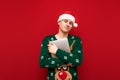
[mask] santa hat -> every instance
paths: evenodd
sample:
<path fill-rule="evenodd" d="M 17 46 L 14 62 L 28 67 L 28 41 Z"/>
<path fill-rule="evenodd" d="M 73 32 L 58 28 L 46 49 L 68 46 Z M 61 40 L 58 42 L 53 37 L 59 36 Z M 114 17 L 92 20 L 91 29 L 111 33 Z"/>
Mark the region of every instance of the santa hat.
<path fill-rule="evenodd" d="M 59 22 L 60 21 L 64 19 L 68 19 L 72 21 L 73 22 L 73 26 L 76 27 L 78 27 L 78 25 L 75 21 L 75 18 L 72 14 L 68 13 L 63 13 L 65 14 L 61 14 L 58 19 L 57 21 Z"/>

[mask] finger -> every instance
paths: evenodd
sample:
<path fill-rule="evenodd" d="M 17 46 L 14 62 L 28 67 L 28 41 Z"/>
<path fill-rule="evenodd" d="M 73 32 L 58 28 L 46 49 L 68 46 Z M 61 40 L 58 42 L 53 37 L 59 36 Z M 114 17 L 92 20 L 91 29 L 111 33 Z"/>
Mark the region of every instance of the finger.
<path fill-rule="evenodd" d="M 50 49 L 50 47 L 47 48 Z"/>
<path fill-rule="evenodd" d="M 46 45 L 49 46 L 51 46 L 51 44 Z"/>
<path fill-rule="evenodd" d="M 50 44 L 53 46 L 56 46 L 56 44 L 54 43 Z"/>

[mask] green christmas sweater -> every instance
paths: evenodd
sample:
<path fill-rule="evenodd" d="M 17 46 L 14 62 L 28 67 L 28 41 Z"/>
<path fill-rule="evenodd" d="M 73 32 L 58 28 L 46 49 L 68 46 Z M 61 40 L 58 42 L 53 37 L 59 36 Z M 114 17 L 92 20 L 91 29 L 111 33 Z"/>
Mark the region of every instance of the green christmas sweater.
<path fill-rule="evenodd" d="M 47 80 L 55 80 L 55 68 L 65 64 L 71 63 L 71 64 L 75 66 L 71 67 L 70 66 L 69 72 L 70 72 L 72 76 L 72 80 L 78 80 L 78 75 L 77 66 L 78 66 L 82 63 L 83 55 L 82 47 L 82 43 L 81 39 L 77 36 L 68 35 L 67 40 L 68 38 L 68 42 L 71 50 L 71 53 L 69 53 L 60 49 L 57 50 L 56 54 L 57 58 L 52 58 L 50 53 L 48 51 L 48 46 L 46 46 L 50 43 L 48 42 L 51 41 L 57 40 L 55 36 L 56 35 L 52 35 L 45 37 L 42 42 L 41 46 L 40 57 L 40 66 L 44 68 L 48 68 L 48 75 Z"/>

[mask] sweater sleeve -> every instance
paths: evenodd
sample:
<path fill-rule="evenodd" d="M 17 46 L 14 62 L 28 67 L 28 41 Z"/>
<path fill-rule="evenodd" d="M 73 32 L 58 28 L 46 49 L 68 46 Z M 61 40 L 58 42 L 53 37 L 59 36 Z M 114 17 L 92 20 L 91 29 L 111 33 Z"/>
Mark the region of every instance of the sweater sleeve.
<path fill-rule="evenodd" d="M 58 49 L 56 53 L 57 57 L 58 57 L 63 61 L 66 63 L 71 63 L 75 66 L 77 66 L 81 64 L 82 62 L 83 54 L 82 47 L 82 43 L 79 37 L 76 37 L 76 41 L 73 47 L 73 49 L 71 53 L 64 51 L 60 49 Z"/>
<path fill-rule="evenodd" d="M 52 58 L 49 52 L 48 51 L 48 47 L 47 46 L 49 42 L 47 36 L 42 42 L 41 46 L 40 57 L 40 66 L 43 67 L 52 68 L 63 65 L 63 62 L 58 58 Z"/>

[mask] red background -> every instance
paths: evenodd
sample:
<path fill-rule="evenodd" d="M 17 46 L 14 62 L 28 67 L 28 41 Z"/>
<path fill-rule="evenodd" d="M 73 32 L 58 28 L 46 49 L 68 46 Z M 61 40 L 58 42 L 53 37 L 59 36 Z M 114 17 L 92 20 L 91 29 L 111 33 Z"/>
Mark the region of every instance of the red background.
<path fill-rule="evenodd" d="M 119 59 L 120 53 L 120 48 L 119 50 L 120 40 L 119 36 L 120 30 L 120 23 L 119 25 L 120 19 L 120 10 L 119 1 L 115 0 L 8 0 L 10 1 L 3 0 L 5 1 L 0 1 L 0 80 L 46 80 L 47 72 L 47 70 L 43 68 L 40 68 L 39 61 L 40 49 L 40 45 L 43 38 L 47 35 L 52 34 L 57 32 L 58 26 L 56 22 L 58 17 L 58 15 L 67 10 L 69 10 L 74 11 L 77 15 L 79 19 L 79 23 L 78 21 L 79 27 L 74 29 L 69 33 L 79 35 L 82 39 L 83 43 L 84 59 L 82 64 L 78 67 L 79 73 L 79 79 L 82 80 L 120 80 L 120 57 Z"/>

